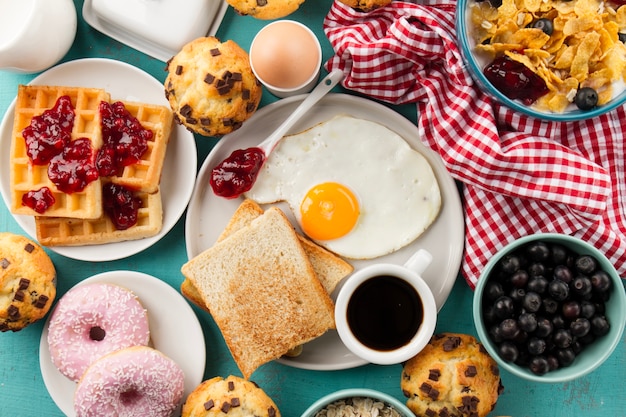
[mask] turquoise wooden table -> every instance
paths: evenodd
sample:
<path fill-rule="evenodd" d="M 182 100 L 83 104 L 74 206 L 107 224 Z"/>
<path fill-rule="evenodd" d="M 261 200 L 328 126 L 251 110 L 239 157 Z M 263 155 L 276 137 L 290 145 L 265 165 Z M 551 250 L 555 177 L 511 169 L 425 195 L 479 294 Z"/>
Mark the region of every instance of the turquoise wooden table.
<path fill-rule="evenodd" d="M 521 417 L 596 416 L 626 416 L 626 388 L 623 381 L 626 368 L 626 344 L 623 339 L 610 359 L 596 371 L 576 381 L 563 384 L 547 385 L 525 382 L 506 372 L 502 376 L 505 389 L 492 415 Z M 400 366 L 382 366 L 368 365 L 341 371 L 315 371 L 298 369 L 278 363 L 264 365 L 252 378 L 274 399 L 285 417 L 297 417 L 320 396 L 339 389 L 357 387 L 373 388 L 403 399 L 399 386 Z M 33 416 L 63 416 L 48 393 L 41 376 L 38 357 L 39 343 L 43 325 L 42 320 L 19 333 L 0 333 L 0 416 L 28 417 Z M 59 297 L 80 281 L 97 273 L 116 270 L 133 270 L 157 276 L 178 291 L 183 278 L 179 269 L 187 259 L 184 237 L 184 215 L 162 240 L 143 252 L 121 260 L 96 263 L 73 260 L 49 251 L 57 270 Z M 92 57 L 104 57 L 126 62 L 142 69 L 161 81 L 165 78 L 164 63 L 132 49 L 92 29 L 81 17 L 83 1 L 75 0 L 80 22 L 74 45 L 63 61 Z M 472 291 L 459 276 L 440 315 L 437 330 L 475 334 L 471 313 Z M 207 358 L 204 373 L 205 378 L 239 373 L 222 339 L 219 331 L 208 314 L 194 308 L 204 331 Z M 217 33 L 222 40 L 232 39 L 247 50 L 255 33 L 267 23 L 238 15 L 229 8 Z M 315 32 L 321 41 L 325 60 L 332 56 L 332 49 L 322 31 L 322 22 L 332 0 L 310 0 L 289 18 L 303 22 Z M 28 82 L 36 75 L 21 75 L 0 71 L 0 116 L 4 114 L 15 96 L 18 84 Z M 5 206 L 0 203 L 0 230 L 24 234 Z M 198 167 L 218 140 L 197 136 Z M 414 122 L 416 117 L 413 105 L 393 108 Z M 277 99 L 266 92 L 261 104 L 266 105 Z"/>

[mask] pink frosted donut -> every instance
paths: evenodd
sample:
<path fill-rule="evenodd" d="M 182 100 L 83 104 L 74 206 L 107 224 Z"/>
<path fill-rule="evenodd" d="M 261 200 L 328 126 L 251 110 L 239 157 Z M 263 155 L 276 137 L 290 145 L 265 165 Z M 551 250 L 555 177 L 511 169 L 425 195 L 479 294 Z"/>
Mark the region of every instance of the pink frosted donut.
<path fill-rule="evenodd" d="M 83 375 L 78 384 L 74 396 L 74 407 L 77 417 L 124 416 L 132 416 L 169 417 L 182 400 L 184 391 L 184 372 L 174 361 L 155 349 L 143 346 L 136 346 L 117 351 L 100 358 L 91 365 Z"/>
<path fill-rule="evenodd" d="M 147 313 L 135 295 L 130 291 L 117 285 L 98 283 L 76 286 L 61 297 L 50 318 L 47 339 L 52 361 L 62 374 L 74 381 L 78 381 L 89 365 L 105 354 L 127 347 L 148 344 L 150 337 Z"/>

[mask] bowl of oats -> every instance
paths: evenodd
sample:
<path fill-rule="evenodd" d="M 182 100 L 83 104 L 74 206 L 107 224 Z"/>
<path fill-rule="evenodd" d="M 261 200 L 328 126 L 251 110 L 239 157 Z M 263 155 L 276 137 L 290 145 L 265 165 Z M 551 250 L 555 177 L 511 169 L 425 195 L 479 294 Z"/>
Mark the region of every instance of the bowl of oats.
<path fill-rule="evenodd" d="M 488 94 L 501 103 L 524 114 L 546 120 L 561 121 L 572 121 L 592 118 L 610 111 L 626 103 L 626 5 L 624 0 L 459 0 L 457 4 L 456 26 L 459 45 L 466 67 L 478 85 Z"/>
<path fill-rule="evenodd" d="M 360 388 L 354 388 L 352 389 L 344 389 L 328 394 L 316 401 L 303 413 L 301 417 L 415 417 L 408 407 L 399 400 L 392 396 L 385 393 L 370 389 Z"/>

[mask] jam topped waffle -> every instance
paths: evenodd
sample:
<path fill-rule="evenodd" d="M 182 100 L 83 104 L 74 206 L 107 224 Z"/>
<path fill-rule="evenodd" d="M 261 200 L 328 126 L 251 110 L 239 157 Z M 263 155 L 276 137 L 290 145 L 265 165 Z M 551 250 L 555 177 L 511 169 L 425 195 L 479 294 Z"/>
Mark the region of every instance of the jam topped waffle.
<path fill-rule="evenodd" d="M 30 126 L 34 118 L 53 108 L 62 96 L 70 99 L 74 114 L 70 137 L 71 142 L 84 137 L 94 150 L 102 146 L 102 140 L 98 107 L 100 102 L 109 100 L 109 94 L 101 89 L 31 85 L 33 86 L 19 86 L 15 109 L 13 136 L 11 147 L 11 211 L 16 214 L 71 217 L 78 218 L 96 218 L 102 215 L 101 184 L 97 178 L 88 183 L 82 190 L 70 193 L 63 192 L 50 179 L 48 175 L 49 160 L 33 162 L 29 153 L 33 156 L 32 147 L 30 152 L 23 135 L 24 129 Z M 23 204 L 23 197 L 42 190 L 49 190 L 51 206 L 40 213 Z M 51 124 L 56 122 L 47 120 Z M 57 129 L 52 125 L 50 129 Z"/>
<path fill-rule="evenodd" d="M 171 110 L 167 107 L 143 103 L 123 101 L 123 105 L 130 115 L 138 120 L 144 128 L 152 132 L 152 136 L 147 142 L 147 149 L 135 163 L 125 166 L 121 172 L 110 177 L 111 182 L 131 188 L 151 193 L 156 192 L 159 186 L 162 168 L 172 127 L 173 117 Z"/>
<path fill-rule="evenodd" d="M 162 205 L 161 194 L 159 190 L 155 193 L 137 192 L 133 194 L 142 201 L 137 212 L 137 220 L 134 226 L 122 230 L 118 228 L 106 213 L 96 219 L 82 219 L 55 217 L 35 217 L 36 232 L 38 241 L 44 246 L 71 246 L 110 243 L 144 238 L 153 236 L 159 233 L 162 227 Z"/>
<path fill-rule="evenodd" d="M 168 107 L 137 102 L 111 101 L 107 92 L 98 89 L 44 86 L 19 86 L 11 150 L 11 169 L 12 213 L 34 215 L 38 240 L 44 245 L 70 246 L 107 243 L 138 239 L 155 235 L 161 230 L 163 218 L 161 196 L 159 185 L 173 120 L 172 112 Z M 110 208 L 109 201 L 119 202 L 119 207 Z M 115 196 L 107 199 L 111 189 L 115 189 Z"/>

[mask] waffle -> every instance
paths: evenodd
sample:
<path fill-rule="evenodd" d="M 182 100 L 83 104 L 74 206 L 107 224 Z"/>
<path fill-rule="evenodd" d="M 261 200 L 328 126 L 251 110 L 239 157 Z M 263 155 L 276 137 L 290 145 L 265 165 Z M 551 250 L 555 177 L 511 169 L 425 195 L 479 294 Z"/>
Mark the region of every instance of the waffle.
<path fill-rule="evenodd" d="M 112 182 L 121 185 L 134 189 L 152 193 L 158 190 L 163 165 L 173 121 L 173 114 L 169 108 L 162 106 L 133 102 L 129 102 L 123 101 L 125 107 L 131 115 L 137 118 L 144 128 L 154 131 L 153 140 L 148 142 L 148 149 L 143 155 L 141 160 L 134 164 L 125 167 L 121 175 L 117 176 L 109 177 Z"/>
<path fill-rule="evenodd" d="M 36 232 L 38 241 L 44 246 L 66 246 L 89 245 L 118 242 L 139 239 L 153 236 L 159 233 L 162 227 L 162 208 L 161 193 L 158 191 L 154 193 L 135 192 L 142 200 L 142 205 L 139 210 L 137 224 L 125 230 L 117 230 L 112 222 L 106 214 L 97 219 L 83 219 L 52 217 L 35 217 Z"/>
<path fill-rule="evenodd" d="M 50 86 L 22 86 L 18 87 L 18 93 L 15 105 L 13 136 L 10 153 L 11 166 L 10 177 L 11 199 L 11 212 L 15 214 L 81 218 L 97 218 L 102 215 L 101 184 L 99 180 L 91 182 L 83 191 L 69 194 L 60 191 L 48 178 L 46 165 L 33 165 L 28 157 L 22 132 L 25 127 L 29 126 L 32 118 L 53 107 L 58 98 L 65 95 L 69 96 L 75 109 L 75 121 L 71 136 L 73 140 L 84 137 L 90 140 L 94 149 L 99 149 L 102 144 L 100 124 L 99 104 L 102 100 L 109 101 L 109 94 L 100 89 Z M 37 214 L 34 210 L 22 205 L 22 196 L 32 190 L 37 190 L 43 187 L 48 187 L 55 198 L 55 203 L 44 214 Z"/>

